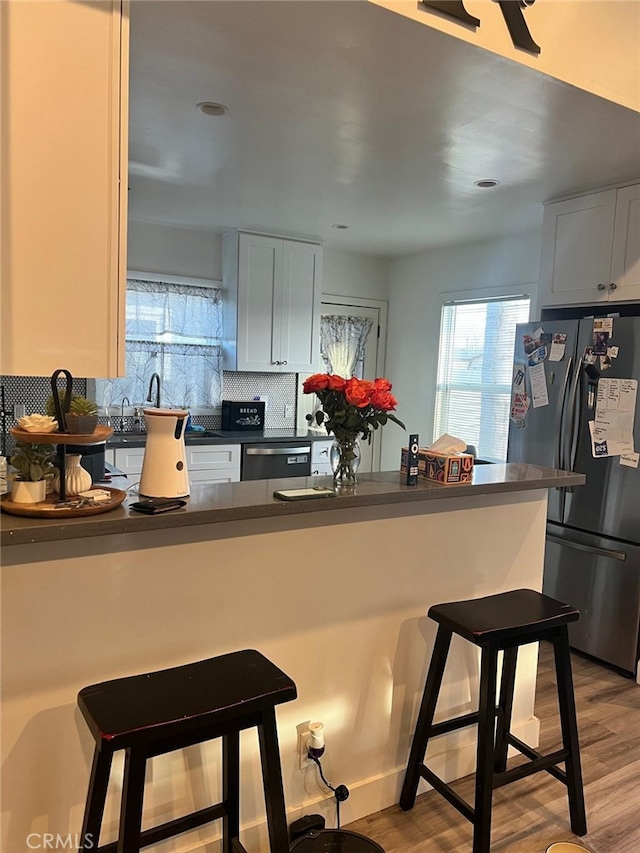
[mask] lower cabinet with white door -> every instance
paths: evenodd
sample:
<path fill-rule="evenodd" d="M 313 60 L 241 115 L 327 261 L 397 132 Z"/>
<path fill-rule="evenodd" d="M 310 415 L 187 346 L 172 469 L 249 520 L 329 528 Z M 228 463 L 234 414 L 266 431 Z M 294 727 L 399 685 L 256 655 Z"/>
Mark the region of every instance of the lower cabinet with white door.
<path fill-rule="evenodd" d="M 187 463 L 189 474 L 190 484 L 211 484 L 240 481 L 241 445 L 187 445 L 186 449 Z"/>
<path fill-rule="evenodd" d="M 218 444 L 204 445 L 187 445 L 186 450 L 187 466 L 191 485 L 202 484 L 212 484 L 228 482 L 238 482 L 240 478 L 240 445 L 222 445 Z M 129 448 L 114 448 L 114 466 L 126 474 L 132 486 L 138 481 L 141 474 L 145 447 L 133 447 Z"/>
<path fill-rule="evenodd" d="M 125 447 L 123 448 L 115 448 L 114 455 L 114 463 L 115 467 L 122 471 L 131 481 L 131 486 L 138 480 L 142 470 L 142 465 L 145 447 Z"/>
<path fill-rule="evenodd" d="M 316 441 L 312 442 L 311 465 L 311 472 L 312 476 L 316 475 L 331 475 L 332 471 L 330 461 L 330 450 L 333 443 L 333 439 L 325 441 Z"/>

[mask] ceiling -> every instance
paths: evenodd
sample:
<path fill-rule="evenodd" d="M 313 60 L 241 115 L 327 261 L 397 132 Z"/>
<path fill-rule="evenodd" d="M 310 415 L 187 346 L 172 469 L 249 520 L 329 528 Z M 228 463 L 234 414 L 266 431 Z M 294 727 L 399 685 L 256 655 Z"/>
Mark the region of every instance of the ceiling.
<path fill-rule="evenodd" d="M 228 2 L 213 0 L 147 0 L 131 3 L 130 142 L 129 210 L 133 219 L 207 230 L 242 228 L 319 239 L 329 246 L 381 256 L 397 256 L 455 243 L 485 239 L 540 227 L 543 200 L 640 177 L 640 114 L 573 87 L 362 0 L 248 0 Z M 224 117 L 205 117 L 195 106 L 205 100 L 228 106 Z M 474 180 L 496 178 L 501 184 L 493 189 L 477 189 Z"/>

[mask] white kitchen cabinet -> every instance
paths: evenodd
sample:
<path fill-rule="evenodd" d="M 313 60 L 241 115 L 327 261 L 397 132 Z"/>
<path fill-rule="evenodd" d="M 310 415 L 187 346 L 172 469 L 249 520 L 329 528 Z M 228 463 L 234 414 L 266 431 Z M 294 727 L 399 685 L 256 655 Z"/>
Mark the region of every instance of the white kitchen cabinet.
<path fill-rule="evenodd" d="M 187 445 L 186 452 L 190 483 L 195 484 L 230 482 L 238 482 L 240 479 L 241 449 L 240 445 Z"/>
<path fill-rule="evenodd" d="M 543 219 L 539 298 L 539 307 L 626 301 L 640 299 L 640 185 L 607 190 L 545 205 Z"/>
<path fill-rule="evenodd" d="M 131 481 L 131 485 L 138 482 L 142 470 L 142 466 L 145 448 L 143 447 L 126 447 L 122 448 L 115 448 L 115 460 L 114 465 L 125 474 Z"/>
<path fill-rule="evenodd" d="M 640 184 L 617 189 L 615 221 L 611 268 L 611 282 L 616 284 L 615 290 L 610 293 L 610 301 L 623 301 L 640 299 Z"/>
<path fill-rule="evenodd" d="M 311 465 L 311 475 L 329 475 L 333 474 L 329 457 L 331 447 L 333 443 L 332 439 L 325 441 L 316 441 L 312 442 Z"/>
<path fill-rule="evenodd" d="M 124 372 L 124 317 L 126 248 L 128 68 L 128 5 L 120 0 L 30 2 L 6 0 L 0 4 L 3 61 L 1 183 L 1 259 L 3 333 L 0 354 L 0 371 L 5 374 L 46 376 L 63 367 L 80 377 L 113 377 Z"/>
<path fill-rule="evenodd" d="M 322 247 L 313 243 L 241 232 L 230 232 L 224 235 L 223 252 L 223 275 L 225 294 L 225 368 L 230 370 L 268 372 L 312 372 L 317 362 L 319 347 Z"/>
<path fill-rule="evenodd" d="M 241 454 L 240 445 L 211 445 L 199 444 L 186 446 L 186 457 L 190 483 L 195 484 L 227 482 L 238 482 L 240 478 L 240 466 Z M 115 448 L 115 466 L 124 472 L 133 484 L 139 480 L 141 474 L 145 447 L 126 447 L 124 448 Z"/>

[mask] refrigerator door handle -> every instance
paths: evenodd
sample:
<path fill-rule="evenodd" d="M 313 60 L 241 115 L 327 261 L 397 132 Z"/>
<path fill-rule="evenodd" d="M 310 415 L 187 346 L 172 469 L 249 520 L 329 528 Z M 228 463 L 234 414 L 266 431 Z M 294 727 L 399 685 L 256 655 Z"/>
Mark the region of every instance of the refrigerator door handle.
<path fill-rule="evenodd" d="M 582 363 L 583 359 L 576 359 L 574 374 L 571 383 L 571 387 L 569 401 L 569 428 L 567 436 L 568 442 L 568 470 L 573 472 L 575 461 L 575 454 L 577 443 L 576 430 L 579 420 L 577 408 L 577 400 L 580 383 Z M 573 492 L 576 487 L 567 487 L 566 492 Z"/>
<path fill-rule="evenodd" d="M 553 543 L 580 551 L 592 554 L 606 557 L 620 561 L 626 561 L 627 555 L 624 551 L 612 550 L 587 545 L 559 537 L 551 534 L 547 534 L 546 539 Z"/>
<path fill-rule="evenodd" d="M 555 464 L 557 468 L 563 469 L 565 464 L 564 447 L 564 426 L 565 408 L 567 389 L 573 361 L 573 357 L 569 357 L 563 379 L 562 386 L 559 397 L 561 402 L 558 409 L 557 422 L 557 441 L 555 453 Z M 561 504 L 564 504 L 564 487 L 555 487 L 562 492 Z M 562 505 L 561 510 L 564 515 L 564 505 Z"/>

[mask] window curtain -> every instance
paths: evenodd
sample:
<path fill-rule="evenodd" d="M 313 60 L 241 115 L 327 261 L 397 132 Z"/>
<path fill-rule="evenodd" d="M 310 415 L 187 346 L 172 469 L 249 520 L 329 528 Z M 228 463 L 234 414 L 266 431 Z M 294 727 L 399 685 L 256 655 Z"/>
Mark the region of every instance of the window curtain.
<path fill-rule="evenodd" d="M 345 378 L 350 378 L 355 374 L 357 365 L 364 359 L 366 341 L 373 324 L 373 320 L 369 318 L 335 315 L 326 315 L 321 318 L 321 354 L 328 373 L 336 374 Z"/>
<path fill-rule="evenodd" d="M 442 311 L 434 428 L 434 440 L 446 432 L 460 438 L 476 448 L 479 457 L 492 461 L 506 461 L 516 323 L 529 321 L 529 297 L 514 298 L 444 304 Z"/>
<path fill-rule="evenodd" d="M 124 398 L 128 398 L 132 407 L 146 402 L 151 377 L 154 372 L 161 376 L 161 403 L 162 407 L 210 408 L 220 405 L 222 382 L 222 291 L 216 288 L 128 279 L 127 284 L 126 325 L 126 379 L 96 380 L 97 403 L 102 407 L 119 406 Z"/>

